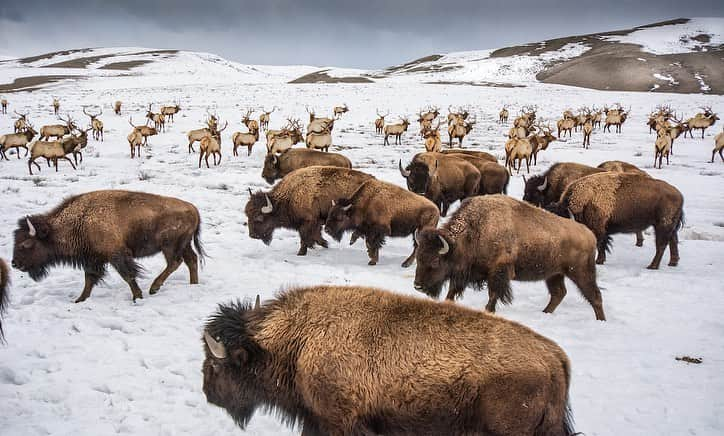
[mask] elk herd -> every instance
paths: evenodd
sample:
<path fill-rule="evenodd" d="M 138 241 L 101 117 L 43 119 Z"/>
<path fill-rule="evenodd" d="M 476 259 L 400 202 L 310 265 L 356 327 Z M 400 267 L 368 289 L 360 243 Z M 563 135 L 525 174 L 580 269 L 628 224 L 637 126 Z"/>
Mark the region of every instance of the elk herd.
<path fill-rule="evenodd" d="M 397 162 L 404 187 L 364 172 L 345 156 L 332 150 L 334 126 L 350 110 L 346 104 L 332 108 L 331 117 L 321 117 L 307 105 L 308 124 L 289 116 L 279 129 L 269 129 L 272 110 L 244 109 L 239 120 L 242 129 L 231 134 L 234 157 L 243 146 L 250 157 L 263 129 L 267 148 L 261 176 L 272 188 L 250 192 L 244 210 L 249 237 L 270 245 L 278 228 L 299 233 L 299 257 L 316 247 L 329 248 L 325 234 L 338 242 L 350 233 L 349 245 L 364 241 L 368 266 L 380 263 L 382 249 L 389 238 L 408 238 L 411 247 L 400 267 L 416 265 L 410 286 L 435 300 L 447 284 L 445 299 L 454 302 L 469 288 L 489 292 L 484 313 L 449 304 L 441 304 L 362 287 L 319 286 L 288 291 L 269 303 L 222 305 L 203 330 L 203 391 L 209 402 L 226 409 L 243 428 L 259 406 L 278 409 L 287 422 L 301 422 L 304 434 L 575 434 L 566 409 L 571 366 L 564 352 L 554 343 L 520 325 L 486 313 L 513 301 L 511 281 L 543 282 L 550 299 L 542 312 L 553 313 L 566 295 L 566 278 L 579 290 L 596 320 L 607 320 L 595 270 L 605 262 L 613 233 L 636 233 L 636 245 L 643 245 L 643 230 L 653 226 L 655 253 L 647 268 L 657 270 L 668 246 L 670 267 L 679 265 L 678 232 L 683 224 L 683 195 L 673 186 L 628 163 L 608 160 L 595 168 L 567 161 L 554 164 L 545 173 L 526 179 L 522 200 L 506 195 L 512 172 L 537 164 L 538 153 L 580 130 L 583 149 L 589 149 L 593 131 L 620 133 L 632 110 L 619 105 L 565 110 L 554 128 L 541 118 L 537 106 L 523 106 L 507 130 L 503 166 L 495 155 L 462 146 L 479 121 L 471 108 L 449 106 L 446 118 L 435 105 L 417 112 L 421 147 L 408 163 Z M 168 264 L 148 289 L 154 295 L 173 272 L 185 263 L 191 285 L 199 283 L 198 264 L 206 256 L 200 239 L 202 211 L 180 199 L 137 192 L 107 190 L 72 196 L 47 213 L 20 218 L 16 231 L 12 266 L 38 281 L 45 277 L 52 266 L 64 264 L 84 269 L 84 284 L 76 303 L 85 301 L 111 265 L 127 283 L 134 301 L 144 296 L 136 281 L 141 269 L 135 258 L 163 253 Z M 30 175 L 41 157 L 57 171 L 61 160 L 76 168 L 89 139 L 104 142 L 103 108 L 82 107 L 88 127 L 59 114 L 60 100 L 53 98 L 53 113 L 61 123 L 34 128 L 27 113 L 16 112 L 15 132 L 0 136 L 0 156 L 8 161 L 7 152 L 24 149 Z M 648 116 L 650 132 L 655 132 L 655 164 L 672 155 L 674 139 L 698 129 L 703 132 L 720 118 L 708 107 L 685 122 L 669 106 L 660 106 Z M 198 167 L 221 164 L 223 133 L 230 123 L 208 108 L 201 126 L 186 133 L 188 153 L 199 152 Z M 153 136 L 164 133 L 182 109 L 177 101 L 154 112 L 150 103 L 140 125 L 129 115 L 130 132 L 127 139 L 133 159 Z M 388 123 L 389 112 L 376 111 L 374 130 L 386 146 L 399 146 L 411 123 L 407 115 Z M 0 310 L 7 298 L 8 267 L 0 258 Z M 417 360 L 430 364 L 428 374 L 405 366 Z M 717 134 L 712 159 L 724 149 L 724 133 Z M 512 111 L 505 105 L 496 122 L 506 126 Z M 391 389 L 403 379 L 409 383 L 408 391 Z M 443 144 L 440 128 L 447 120 L 447 140 Z M 112 105 L 115 114 L 121 116 L 122 102 Z M 453 363 L 459 371 L 439 371 Z M 460 205 L 442 222 L 456 201 Z M 520 229 L 535 229 L 535 238 Z"/>

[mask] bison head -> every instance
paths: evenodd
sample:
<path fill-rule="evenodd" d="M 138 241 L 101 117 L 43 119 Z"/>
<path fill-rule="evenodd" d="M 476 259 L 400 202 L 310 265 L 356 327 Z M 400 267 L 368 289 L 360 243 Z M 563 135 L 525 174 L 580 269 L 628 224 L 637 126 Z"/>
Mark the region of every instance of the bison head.
<path fill-rule="evenodd" d="M 523 200 L 540 207 L 544 206 L 546 188 L 548 188 L 548 181 L 547 177 L 541 176 L 534 176 L 525 182 L 525 184 Z"/>
<path fill-rule="evenodd" d="M 257 298 L 257 306 L 253 310 L 250 304 L 238 302 L 219 306 L 217 313 L 212 316 L 205 329 L 203 338 L 205 358 L 202 369 L 203 373 L 203 390 L 208 402 L 226 410 L 238 425 L 244 429 L 252 417 L 256 409 L 265 403 L 264 386 L 261 376 L 264 372 L 265 353 L 253 338 L 249 330 L 250 320 L 257 316 L 259 311 Z"/>
<path fill-rule="evenodd" d="M 269 184 L 273 184 L 276 179 L 282 178 L 280 168 L 279 157 L 275 154 L 271 153 L 266 155 L 262 172 L 262 176 Z"/>
<path fill-rule="evenodd" d="M 416 258 L 417 264 L 414 282 L 415 289 L 424 293 L 433 298 L 437 298 L 441 292 L 442 286 L 449 278 L 452 270 L 452 257 L 454 246 L 445 230 L 431 229 L 421 230 L 416 236 L 417 245 Z"/>
<path fill-rule="evenodd" d="M 325 232 L 339 242 L 343 235 L 344 231 L 352 229 L 354 226 L 352 218 L 352 215 L 354 207 L 350 199 L 339 199 L 338 201 L 333 203 L 325 223 Z"/>
<path fill-rule="evenodd" d="M 271 242 L 273 233 L 277 225 L 278 220 L 275 213 L 274 207 L 268 194 L 260 191 L 252 194 L 250 189 L 250 198 L 245 208 L 245 212 L 247 217 L 248 223 L 249 234 L 251 238 L 261 240 L 268 246 Z"/>
<path fill-rule="evenodd" d="M 14 234 L 15 239 L 12 266 L 23 272 L 27 272 L 33 280 L 38 281 L 46 276 L 48 267 L 53 263 L 54 255 L 50 240 L 50 227 L 43 217 L 27 217 L 20 220 Z"/>
<path fill-rule="evenodd" d="M 417 194 L 424 195 L 427 191 L 431 180 L 437 170 L 437 160 L 434 168 L 431 172 L 428 165 L 420 161 L 413 160 L 405 169 L 403 169 L 400 160 L 399 167 L 401 175 L 406 178 L 408 190 Z"/>

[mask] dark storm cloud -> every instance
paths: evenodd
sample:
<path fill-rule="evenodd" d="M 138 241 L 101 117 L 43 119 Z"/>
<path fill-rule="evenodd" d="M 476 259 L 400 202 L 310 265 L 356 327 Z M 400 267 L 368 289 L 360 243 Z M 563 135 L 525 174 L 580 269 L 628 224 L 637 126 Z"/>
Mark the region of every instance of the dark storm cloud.
<path fill-rule="evenodd" d="M 724 16 L 724 1 L 694 1 L 644 0 L 637 2 L 609 2 L 597 0 L 511 0 L 503 2 L 466 0 L 407 0 L 403 1 L 361 0 L 354 2 L 339 0 L 292 1 L 178 0 L 151 1 L 147 0 L 3 0 L 0 5 L 0 53 L 25 55 L 60 49 L 93 46 L 125 45 L 210 51 L 237 61 L 249 63 L 304 64 L 367 67 L 387 66 L 419 56 L 447 51 L 491 48 L 575 34 L 605 31 L 685 16 Z"/>

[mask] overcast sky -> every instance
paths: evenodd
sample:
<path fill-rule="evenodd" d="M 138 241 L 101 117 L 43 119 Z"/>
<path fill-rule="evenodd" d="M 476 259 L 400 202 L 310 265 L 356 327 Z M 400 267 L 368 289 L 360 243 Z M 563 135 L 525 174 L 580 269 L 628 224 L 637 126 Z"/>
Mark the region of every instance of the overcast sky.
<path fill-rule="evenodd" d="M 388 66 L 433 53 L 492 48 L 562 36 L 619 29 L 679 17 L 702 16 L 724 16 L 724 0 L 689 1 L 647 0 L 617 2 L 602 0 L 509 0 L 505 1 L 471 0 L 360 0 L 356 1 L 338 0 L 254 0 L 0 0 L 0 55 L 25 56 L 63 49 L 108 46 L 141 46 L 153 48 L 172 48 L 212 52 L 237 62 L 263 64 L 301 64 L 368 68 Z"/>

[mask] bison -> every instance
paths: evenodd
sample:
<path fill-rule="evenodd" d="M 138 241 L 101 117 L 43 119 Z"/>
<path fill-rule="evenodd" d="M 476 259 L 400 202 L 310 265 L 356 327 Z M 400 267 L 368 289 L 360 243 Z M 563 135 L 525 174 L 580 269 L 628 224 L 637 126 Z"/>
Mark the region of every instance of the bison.
<path fill-rule="evenodd" d="M 8 295 L 8 290 L 10 278 L 10 273 L 7 265 L 4 259 L 0 258 L 0 342 L 4 341 L 4 332 L 2 328 L 2 316 L 7 308 L 9 296 Z"/>
<path fill-rule="evenodd" d="M 507 193 L 507 188 L 509 183 L 510 175 L 504 166 L 499 165 L 497 162 L 492 162 L 488 160 L 480 158 L 474 155 L 464 154 L 445 154 L 448 156 L 464 160 L 472 164 L 477 168 L 481 175 L 478 193 L 481 195 L 490 194 Z"/>
<path fill-rule="evenodd" d="M 627 162 L 615 160 L 613 161 L 606 161 L 599 164 L 597 168 L 607 171 L 616 172 L 620 172 L 635 173 L 648 176 L 648 173 L 642 170 L 636 166 Z"/>
<path fill-rule="evenodd" d="M 449 282 L 448 300 L 453 300 L 462 294 L 467 285 L 480 289 L 486 281 L 489 297 L 486 309 L 494 313 L 498 299 L 506 305 L 513 301 L 509 280 L 532 281 L 545 280 L 550 294 L 550 301 L 543 312 L 552 313 L 566 294 L 564 278 L 568 277 L 577 285 L 585 299 L 590 303 L 598 320 L 605 320 L 601 294 L 596 281 L 595 258 L 596 240 L 592 232 L 582 225 L 556 216 L 542 209 L 503 195 L 490 195 L 466 199 L 442 229 L 426 229 L 417 234 L 417 268 L 414 281 L 414 288 L 434 298 L 438 297 L 445 282 Z"/>
<path fill-rule="evenodd" d="M 15 240 L 12 266 L 26 273 L 36 282 L 47 276 L 49 266 L 68 265 L 85 270 L 85 285 L 81 294 L 74 302 L 82 302 L 90 296 L 93 288 L 105 276 L 107 264 L 111 264 L 130 286 L 134 301 L 143 296 L 136 279 L 142 267 L 133 260 L 163 252 L 168 266 L 152 283 L 149 293 L 155 294 L 169 276 L 184 262 L 189 270 L 191 284 L 198 284 L 198 258 L 203 259 L 205 255 L 200 240 L 200 214 L 195 206 L 179 199 L 138 192 L 114 190 L 101 190 L 70 197 L 48 213 L 30 216 L 20 219 L 14 234 Z"/>
<path fill-rule="evenodd" d="M 441 153 L 446 154 L 464 154 L 474 156 L 484 160 L 487 160 L 491 162 L 497 162 L 497 158 L 491 154 L 486 152 L 465 149 L 455 148 L 451 148 L 442 151 Z"/>
<path fill-rule="evenodd" d="M 226 410 L 232 419 L 244 430 L 258 409 L 273 411 L 286 425 L 302 427 L 302 435 L 490 435 L 509 436 L 532 435 L 573 435 L 568 398 L 571 371 L 568 357 L 558 345 L 519 323 L 452 304 L 435 302 L 364 287 L 320 286 L 287 290 L 263 305 L 238 302 L 221 305 L 204 327 L 203 391 L 208 402 Z"/>
<path fill-rule="evenodd" d="M 463 160 L 438 153 L 420 153 L 415 156 L 410 164 L 404 170 L 400 160 L 399 165 L 400 174 L 406 179 L 408 189 L 429 199 L 440 209 L 442 216 L 446 216 L 449 206 L 456 201 L 478 194 L 481 175 L 475 166 Z"/>
<path fill-rule="evenodd" d="M 338 199 L 331 209 L 325 223 L 325 231 L 336 240 L 340 241 L 344 231 L 353 230 L 357 236 L 364 236 L 370 260 L 368 265 L 375 265 L 379 259 L 379 250 L 384 243 L 387 236 L 402 237 L 414 234 L 417 230 L 428 227 L 436 227 L 439 219 L 438 208 L 426 198 L 408 191 L 396 185 L 374 179 L 363 183 L 351 197 Z M 414 260 L 416 245 L 413 238 L 413 253 L 403 262 L 402 267 L 409 267 Z"/>
<path fill-rule="evenodd" d="M 679 260 L 678 243 L 678 230 L 683 226 L 683 196 L 676 188 L 663 181 L 639 174 L 603 172 L 585 177 L 571 183 L 561 197 L 560 201 L 549 206 L 550 210 L 562 216 L 570 217 L 587 226 L 597 238 L 598 254 L 596 264 L 604 264 L 611 241 L 610 234 L 640 232 L 650 226 L 654 227 L 656 238 L 656 254 L 647 269 L 658 269 L 665 248 L 669 244 L 670 254 L 669 266 L 676 266 Z"/>
<path fill-rule="evenodd" d="M 269 192 L 258 191 L 253 194 L 249 188 L 250 198 L 245 208 L 250 238 L 262 240 L 266 245 L 270 245 L 275 228 L 285 228 L 299 231 L 300 238 L 300 248 L 297 255 L 303 256 L 316 244 L 326 248 L 328 244 L 321 234 L 323 224 L 332 206 L 332 202 L 337 199 L 351 196 L 361 184 L 374 177 L 365 173 L 351 169 L 325 166 L 313 166 L 294 171 L 286 176 Z"/>
<path fill-rule="evenodd" d="M 279 155 L 271 154 L 266 155 L 262 172 L 262 176 L 269 184 L 273 184 L 275 180 L 280 179 L 295 170 L 311 166 L 331 166 L 343 168 L 353 168 L 350 160 L 341 154 L 305 149 L 288 149 Z"/>

